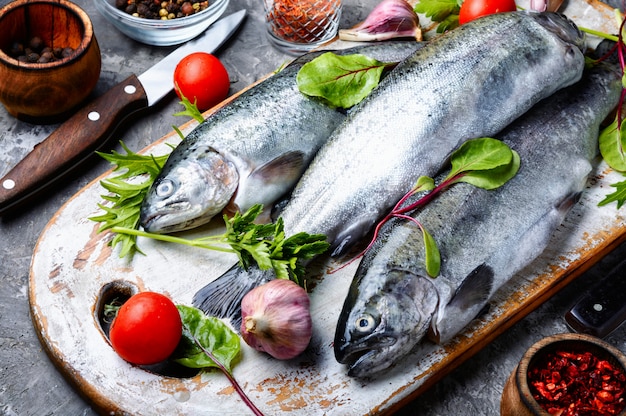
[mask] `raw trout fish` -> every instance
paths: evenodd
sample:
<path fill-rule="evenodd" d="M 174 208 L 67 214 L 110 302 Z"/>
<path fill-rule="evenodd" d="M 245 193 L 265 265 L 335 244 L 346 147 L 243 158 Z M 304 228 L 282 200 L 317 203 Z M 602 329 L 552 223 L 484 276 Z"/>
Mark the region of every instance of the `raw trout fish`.
<path fill-rule="evenodd" d="M 420 175 L 433 176 L 441 167 L 450 152 L 467 139 L 494 135 L 542 99 L 579 80 L 584 66 L 584 36 L 572 22 L 561 14 L 514 12 L 494 14 L 463 25 L 432 41 L 402 62 L 360 103 L 350 113 L 320 150 L 302 177 L 282 212 L 286 235 L 302 232 L 326 235 L 334 255 L 340 255 L 369 232 L 373 226 L 413 185 Z M 236 319 L 241 298 L 252 288 L 274 277 L 272 272 L 234 267 L 199 291 L 194 298 L 194 304 L 209 314 Z"/>
<path fill-rule="evenodd" d="M 586 73 L 581 81 L 543 101 L 497 136 L 518 152 L 521 162 L 518 174 L 497 190 L 488 191 L 463 183 L 456 184 L 437 197 L 414 216 L 431 234 L 439 247 L 441 256 L 441 272 L 436 278 L 429 277 L 424 268 L 424 248 L 422 235 L 418 227 L 410 221 L 395 220 L 383 226 L 380 238 L 362 260 L 355 275 L 337 325 L 334 345 L 336 360 L 348 365 L 350 375 L 358 377 L 369 376 L 393 365 L 414 349 L 428 332 L 435 342 L 445 343 L 462 330 L 486 305 L 496 290 L 506 283 L 520 270 L 536 258 L 546 247 L 554 231 L 582 192 L 596 156 L 600 124 L 617 104 L 621 88 L 619 66 L 602 64 Z"/>
<path fill-rule="evenodd" d="M 275 201 L 292 189 L 317 151 L 344 118 L 345 114 L 299 92 L 296 82 L 296 75 L 302 66 L 323 52 L 312 52 L 296 59 L 285 68 L 247 91 L 209 117 L 189 134 L 171 153 L 161 173 L 156 179 L 142 205 L 140 223 L 146 231 L 159 233 L 174 232 L 194 228 L 207 223 L 224 209 L 233 212 L 237 210 L 245 211 L 255 204 L 259 203 L 271 208 Z M 424 43 L 407 41 L 366 45 L 334 52 L 338 54 L 361 53 L 386 62 L 400 61 L 421 47 Z"/>

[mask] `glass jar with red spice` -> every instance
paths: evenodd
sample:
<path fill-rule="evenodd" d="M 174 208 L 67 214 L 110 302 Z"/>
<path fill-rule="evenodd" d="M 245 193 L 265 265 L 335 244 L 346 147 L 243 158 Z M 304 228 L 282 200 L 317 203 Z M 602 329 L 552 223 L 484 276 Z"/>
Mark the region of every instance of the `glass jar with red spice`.
<path fill-rule="evenodd" d="M 576 416 L 626 415 L 626 355 L 606 342 L 594 336 L 583 334 L 566 333 L 552 336 L 542 339 L 529 348 L 505 384 L 501 401 L 501 416 L 536 416 L 545 415 Z"/>
<path fill-rule="evenodd" d="M 334 38 L 338 31 L 342 5 L 341 0 L 264 0 L 265 15 L 268 26 L 268 38 L 274 45 L 285 52 L 293 54 L 300 54 L 318 47 Z"/>

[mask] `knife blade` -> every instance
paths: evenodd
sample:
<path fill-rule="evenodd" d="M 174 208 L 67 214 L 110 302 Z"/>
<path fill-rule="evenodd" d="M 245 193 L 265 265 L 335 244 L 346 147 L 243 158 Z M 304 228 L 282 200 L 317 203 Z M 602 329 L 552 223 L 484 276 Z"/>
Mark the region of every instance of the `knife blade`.
<path fill-rule="evenodd" d="M 181 46 L 139 76 L 132 75 L 80 109 L 45 139 L 41 142 L 0 180 L 0 215 L 20 205 L 33 197 L 75 168 L 106 143 L 119 125 L 132 114 L 148 108 L 156 103 L 173 90 L 173 83 L 166 80 L 172 80 L 175 67 L 182 58 L 193 52 L 214 52 L 235 32 L 245 18 L 246 10 L 241 10 L 213 23 L 203 34 Z"/>
<path fill-rule="evenodd" d="M 626 319 L 626 259 L 615 267 L 587 290 L 565 314 L 565 320 L 568 326 L 574 331 L 593 335 L 603 339 L 620 326 Z"/>

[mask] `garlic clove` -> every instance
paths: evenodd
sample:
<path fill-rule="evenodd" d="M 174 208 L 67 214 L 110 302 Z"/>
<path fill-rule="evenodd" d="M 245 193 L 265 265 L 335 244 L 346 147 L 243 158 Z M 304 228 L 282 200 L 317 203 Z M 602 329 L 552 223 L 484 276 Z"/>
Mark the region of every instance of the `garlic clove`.
<path fill-rule="evenodd" d="M 372 11 L 368 16 L 364 22 L 352 29 L 343 29 L 339 31 L 339 38 L 343 40 L 352 41 L 381 41 L 395 38 L 408 37 L 414 38 L 418 41 L 422 41 L 422 34 L 418 16 L 407 1 L 403 0 L 382 0 Z"/>
<path fill-rule="evenodd" d="M 284 360 L 294 358 L 306 349 L 312 336 L 312 321 L 310 313 L 310 301 L 308 295 L 304 289 L 291 280 L 275 279 L 252 290 L 244 297 L 241 304 L 242 314 L 241 334 L 245 342 L 254 349 L 265 352 L 278 359 Z"/>

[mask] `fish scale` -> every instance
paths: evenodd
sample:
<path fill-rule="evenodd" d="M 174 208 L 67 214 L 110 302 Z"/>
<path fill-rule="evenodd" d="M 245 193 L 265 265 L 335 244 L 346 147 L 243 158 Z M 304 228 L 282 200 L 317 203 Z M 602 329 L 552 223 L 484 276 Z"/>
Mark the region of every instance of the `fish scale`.
<path fill-rule="evenodd" d="M 436 342 L 446 342 L 461 331 L 484 308 L 495 292 L 540 254 L 547 245 L 554 231 L 583 191 L 597 153 L 597 144 L 600 124 L 617 104 L 621 87 L 619 66 L 602 64 L 587 72 L 580 82 L 555 94 L 539 104 L 497 136 L 519 153 L 521 162 L 518 174 L 497 190 L 488 191 L 463 183 L 455 184 L 413 216 L 427 229 L 436 242 L 441 254 L 441 272 L 434 280 L 426 274 L 422 233 L 414 224 L 396 219 L 382 228 L 380 238 L 364 257 L 356 272 L 338 322 L 334 344 L 337 361 L 348 365 L 350 375 L 359 377 L 370 376 L 390 367 L 412 351 L 427 334 Z M 400 286 L 414 289 L 400 291 L 393 289 Z"/>
<path fill-rule="evenodd" d="M 295 79 L 302 66 L 324 52 L 309 53 L 296 59 L 281 71 L 256 85 L 219 109 L 198 126 L 172 151 L 165 165 L 146 196 L 141 207 L 141 225 L 146 231 L 163 233 L 191 229 L 205 224 L 224 209 L 245 211 L 255 204 L 271 207 L 278 199 L 291 190 L 316 152 L 345 117 L 345 111 L 338 110 L 300 93 Z M 335 52 L 339 54 L 360 53 L 387 62 L 397 62 L 424 45 L 420 42 L 402 41 L 363 45 Z"/>
<path fill-rule="evenodd" d="M 454 149 L 467 139 L 494 135 L 542 99 L 579 80 L 584 66 L 584 34 L 563 14 L 515 12 L 489 15 L 466 24 L 435 39 L 398 65 L 362 102 L 355 107 L 322 147 L 301 178 L 282 212 L 286 236 L 301 232 L 326 235 L 334 255 L 341 255 L 370 232 L 372 228 L 414 184 L 420 175 L 434 176 Z M 255 267 L 244 270 L 235 265 L 223 275 L 198 291 L 192 303 L 209 314 L 238 321 L 238 306 L 246 292 L 274 277 L 273 271 L 262 271 Z"/>
<path fill-rule="evenodd" d="M 299 182 L 283 212 L 286 233 L 290 234 L 302 231 L 325 234 L 337 254 L 341 254 L 370 231 L 372 227 L 412 186 L 420 175 L 435 175 L 451 151 L 467 139 L 494 135 L 542 99 L 580 79 L 584 64 L 581 42 L 583 35 L 563 15 L 515 12 L 495 14 L 462 26 L 436 39 L 397 66 L 338 128 L 320 150 Z M 311 215 L 303 214 L 304 207 Z"/>

